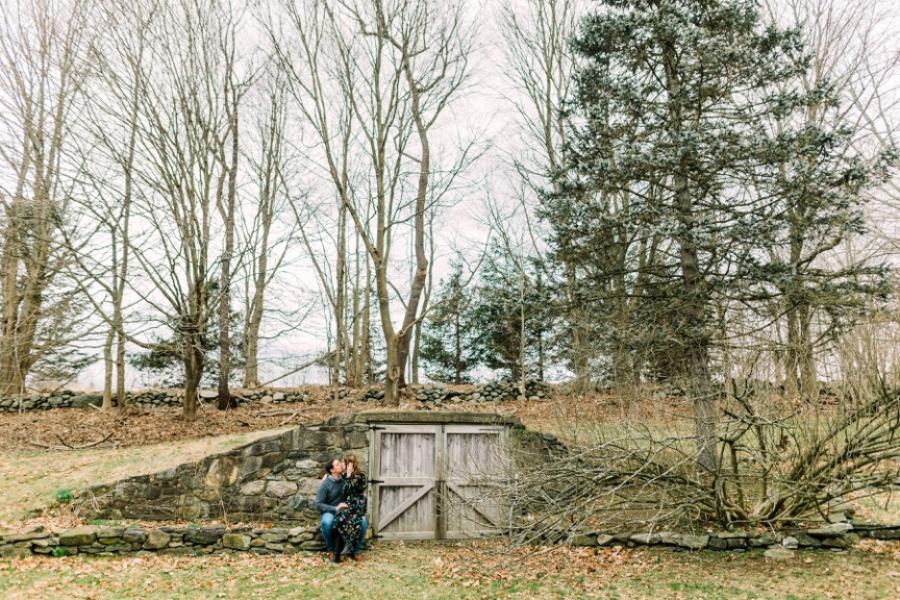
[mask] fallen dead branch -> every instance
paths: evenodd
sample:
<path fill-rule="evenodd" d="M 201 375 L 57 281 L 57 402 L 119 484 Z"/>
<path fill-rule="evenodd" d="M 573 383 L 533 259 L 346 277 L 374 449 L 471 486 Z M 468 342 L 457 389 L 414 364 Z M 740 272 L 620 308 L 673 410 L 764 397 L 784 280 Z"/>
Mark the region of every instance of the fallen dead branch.
<path fill-rule="evenodd" d="M 81 450 L 97 446 L 107 441 L 112 438 L 113 433 L 110 433 L 105 436 L 92 442 L 85 444 L 77 445 L 73 445 L 69 443 L 63 438 L 61 434 L 56 434 L 56 437 L 64 446 L 52 446 L 30 441 L 28 443 L 33 446 L 49 450 L 59 451 L 70 450 Z"/>
<path fill-rule="evenodd" d="M 279 426 L 281 426 L 285 425 L 293 420 L 299 413 L 300 412 L 294 412 L 285 419 L 280 422 Z"/>
<path fill-rule="evenodd" d="M 718 425 L 717 468 L 713 473 L 696 469 L 696 446 L 690 421 L 650 425 L 638 422 L 623 422 L 619 427 L 602 429 L 546 460 L 528 454 L 514 458 L 517 467 L 494 500 L 509 508 L 507 528 L 515 539 L 527 543 L 559 540 L 570 534 L 609 525 L 627 530 L 630 526 L 700 530 L 712 525 L 728 529 L 761 526 L 772 528 L 812 521 L 824 521 L 851 498 L 889 489 L 900 477 L 900 390 L 883 388 L 870 397 L 835 407 L 812 406 L 800 410 L 748 394 L 720 399 L 722 417 Z"/>
<path fill-rule="evenodd" d="M 258 416 L 263 417 L 288 416 L 292 417 L 298 415 L 300 411 L 281 410 L 279 411 L 270 411 L 259 413 L 258 412 Z"/>

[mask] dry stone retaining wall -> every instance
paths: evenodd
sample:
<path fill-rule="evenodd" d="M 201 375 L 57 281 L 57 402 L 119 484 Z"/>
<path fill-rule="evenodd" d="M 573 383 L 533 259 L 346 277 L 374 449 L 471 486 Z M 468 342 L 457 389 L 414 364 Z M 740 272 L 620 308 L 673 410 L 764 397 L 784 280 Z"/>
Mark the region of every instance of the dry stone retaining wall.
<path fill-rule="evenodd" d="M 283 554 L 304 551 L 320 551 L 325 549 L 317 527 L 273 528 L 178 527 L 145 528 L 137 527 L 98 527 L 86 526 L 73 529 L 54 531 L 39 527 L 23 532 L 0 532 L 0 557 L 23 557 L 31 555 L 64 556 L 78 554 L 111 555 L 145 552 L 157 552 L 162 554 L 189 555 L 218 554 L 227 551 L 244 551 L 256 554 Z"/>
<path fill-rule="evenodd" d="M 78 554 L 111 555 L 154 552 L 162 554 L 189 555 L 219 554 L 225 552 L 247 552 L 255 554 L 284 554 L 305 551 L 323 551 L 324 547 L 317 526 L 286 528 L 167 527 L 153 528 L 129 527 L 96 527 L 86 526 L 68 530 L 54 531 L 39 527 L 23 532 L 0 532 L 0 557 L 22 557 L 34 555 L 66 556 Z M 737 551 L 766 548 L 765 555 L 774 559 L 789 559 L 796 549 L 846 549 L 861 538 L 884 540 L 900 540 L 900 526 L 887 527 L 870 525 L 842 523 L 817 528 L 776 533 L 724 533 L 699 535 L 669 532 L 610 534 L 581 534 L 567 541 L 576 546 L 613 546 L 661 545 L 690 550 Z"/>
<path fill-rule="evenodd" d="M 295 428 L 282 434 L 261 439 L 243 447 L 208 457 L 196 463 L 183 464 L 161 472 L 133 477 L 106 485 L 95 486 L 79 492 L 76 499 L 82 514 L 93 518 L 192 521 L 215 520 L 238 522 L 272 522 L 294 524 L 314 524 L 319 519 L 314 507 L 314 496 L 324 471 L 322 466 L 329 459 L 354 450 L 365 467 L 369 440 L 367 423 L 327 424 Z"/>
<path fill-rule="evenodd" d="M 55 532 L 39 528 L 24 532 L 0 532 L 0 556 L 91 554 L 109 554 L 154 551 L 178 554 L 206 554 L 229 550 L 268 554 L 322 549 L 313 501 L 325 460 L 354 450 L 366 469 L 371 424 L 381 422 L 414 422 L 493 423 L 510 425 L 511 439 L 526 460 L 544 460 L 565 449 L 554 436 L 526 430 L 516 418 L 482 414 L 420 411 L 416 412 L 372 412 L 342 415 L 320 425 L 299 427 L 196 462 L 79 491 L 75 501 L 81 515 L 89 518 L 270 523 L 286 527 L 271 528 L 179 527 L 142 528 L 136 527 L 87 527 Z M 662 545 L 694 550 L 739 550 L 768 547 L 767 553 L 790 555 L 794 549 L 819 548 L 845 549 L 863 537 L 881 540 L 900 540 L 900 525 L 888 527 L 845 521 L 815 528 L 771 533 L 730 532 L 700 535 L 674 532 L 584 533 L 569 535 L 562 532 L 544 542 L 565 542 L 580 546 L 635 545 Z"/>
<path fill-rule="evenodd" d="M 371 422 L 426 423 L 502 423 L 510 426 L 513 438 L 518 446 L 529 450 L 529 460 L 559 449 L 559 442 L 552 436 L 526 430 L 516 418 L 478 413 L 427 411 L 371 412 L 338 415 L 325 423 L 294 428 L 281 434 L 260 439 L 245 446 L 156 473 L 137 476 L 79 491 L 74 501 L 80 514 L 89 518 L 118 519 L 253 522 L 268 522 L 291 525 L 313 525 L 318 522 L 318 514 L 314 507 L 314 496 L 323 475 L 326 460 L 354 451 L 367 473 Z"/>
<path fill-rule="evenodd" d="M 847 549 L 862 538 L 882 540 L 900 540 L 900 525 L 886 526 L 861 523 L 840 522 L 812 528 L 763 533 L 745 532 L 724 532 L 702 535 L 672 532 L 630 533 L 609 533 L 597 532 L 577 534 L 570 538 L 569 542 L 576 546 L 647 545 L 659 545 L 694 550 L 740 550 L 758 548 L 793 550 L 800 549 Z"/>
<path fill-rule="evenodd" d="M 22 412 L 36 410 L 45 410 L 57 408 L 83 408 L 90 405 L 98 407 L 102 404 L 102 395 L 98 393 L 90 393 L 67 390 L 61 390 L 53 392 L 5 397 L 0 397 L 0 412 Z M 233 393 L 238 404 L 252 402 L 271 403 L 304 402 L 311 400 L 310 390 L 298 389 L 262 389 L 253 390 L 238 390 Z M 181 406 L 183 399 L 183 391 L 176 389 L 166 390 L 139 390 L 126 392 L 126 401 L 130 404 L 146 408 Z M 205 390 L 200 393 L 202 400 L 213 402 L 217 395 L 215 391 Z"/>
<path fill-rule="evenodd" d="M 469 390 L 451 389 L 438 384 L 415 385 L 408 388 L 418 401 L 435 405 L 463 402 L 486 403 L 520 398 L 519 384 L 508 379 L 479 385 Z M 98 407 L 102 404 L 102 395 L 94 392 L 90 393 L 67 390 L 6 397 L 0 397 L 0 412 L 20 412 L 61 408 L 83 408 L 90 405 Z M 233 395 L 238 404 L 255 403 L 283 403 L 310 402 L 313 396 L 309 388 L 261 388 L 250 390 L 234 390 Z M 162 390 L 138 390 L 125 393 L 128 404 L 146 408 L 181 406 L 183 390 L 175 389 Z M 362 389 L 339 388 L 337 394 L 342 399 L 346 398 L 376 403 L 383 401 L 385 392 L 380 385 Z M 526 397 L 530 400 L 548 400 L 551 393 L 548 384 L 530 380 L 526 385 Z M 217 395 L 216 390 L 202 390 L 200 396 L 202 401 L 214 402 Z"/>

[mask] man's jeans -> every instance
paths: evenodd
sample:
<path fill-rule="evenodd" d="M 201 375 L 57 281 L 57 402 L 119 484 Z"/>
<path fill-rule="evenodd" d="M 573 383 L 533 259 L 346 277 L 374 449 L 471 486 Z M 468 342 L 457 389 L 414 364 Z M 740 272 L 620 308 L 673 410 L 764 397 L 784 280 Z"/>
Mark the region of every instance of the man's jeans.
<path fill-rule="evenodd" d="M 332 527 L 335 516 L 335 513 L 321 513 L 321 531 L 326 547 L 329 552 L 333 552 L 334 550 L 332 542 Z M 353 553 L 358 552 L 361 548 L 364 541 L 367 528 L 367 520 L 364 516 L 361 521 L 361 534 L 360 539 L 357 545 L 353 550 Z"/>

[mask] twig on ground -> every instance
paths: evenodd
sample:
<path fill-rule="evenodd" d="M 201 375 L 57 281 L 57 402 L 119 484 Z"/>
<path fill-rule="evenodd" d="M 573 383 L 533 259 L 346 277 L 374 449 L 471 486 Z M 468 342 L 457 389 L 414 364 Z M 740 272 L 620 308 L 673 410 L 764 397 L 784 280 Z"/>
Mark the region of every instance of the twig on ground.
<path fill-rule="evenodd" d="M 299 411 L 295 411 L 285 419 L 283 420 L 279 423 L 279 427 L 283 426 L 294 419 L 298 414 Z"/>
<path fill-rule="evenodd" d="M 80 450 L 90 448 L 106 442 L 112 437 L 113 433 L 109 433 L 104 437 L 95 441 L 86 444 L 75 446 L 68 443 L 60 434 L 56 434 L 57 439 L 64 445 L 62 446 L 52 446 L 30 441 L 28 443 L 33 446 L 49 450 Z"/>
<path fill-rule="evenodd" d="M 297 415 L 300 411 L 279 410 L 281 411 L 270 411 L 257 413 L 256 416 L 263 417 L 284 416 L 288 416 L 292 417 Z"/>

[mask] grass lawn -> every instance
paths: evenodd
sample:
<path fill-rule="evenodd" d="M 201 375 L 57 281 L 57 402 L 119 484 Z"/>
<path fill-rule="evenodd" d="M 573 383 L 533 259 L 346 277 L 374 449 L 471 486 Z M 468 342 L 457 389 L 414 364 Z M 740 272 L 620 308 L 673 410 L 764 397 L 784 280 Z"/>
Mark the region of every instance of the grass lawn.
<path fill-rule="evenodd" d="M 830 598 L 891 599 L 900 597 L 900 545 L 870 543 L 848 553 L 804 552 L 785 562 L 770 562 L 759 553 L 678 553 L 659 548 L 639 549 L 604 548 L 599 550 L 556 547 L 535 552 L 515 549 L 504 552 L 498 542 L 448 543 L 379 543 L 358 563 L 329 564 L 322 555 L 305 553 L 289 556 L 230 555 L 197 557 L 152 556 L 113 558 L 94 557 L 40 558 L 0 560 L 0 598 L 257 598 L 402 599 L 425 598 L 457 599 L 470 598 L 616 598 L 627 600 L 670 598 L 701 599 L 799 599 Z"/>
<path fill-rule="evenodd" d="M 803 551 L 787 562 L 765 560 L 761 552 L 677 552 L 662 548 L 603 548 L 598 550 L 557 546 L 537 550 L 511 549 L 495 541 L 448 543 L 377 543 L 360 564 L 331 565 L 322 554 L 303 553 L 286 556 L 227 555 L 191 557 L 149 556 L 0 559 L 0 598 L 152 598 L 293 598 L 412 599 L 515 598 L 726 599 L 900 598 L 900 543 L 865 541 L 849 552 Z M 23 520 L 65 527 L 78 516 L 55 510 L 38 519 L 39 513 L 55 503 L 56 492 L 163 470 L 282 431 L 285 427 L 246 433 L 167 441 L 151 445 L 53 452 L 9 449 L 0 451 L 0 527 L 22 528 Z M 522 420 L 535 428 L 556 433 L 568 441 L 589 439 L 608 424 L 597 419 L 581 418 L 575 431 L 559 425 L 570 421 L 565 404 L 528 405 Z M 854 500 L 858 518 L 879 522 L 895 522 L 900 514 L 900 495 L 887 493 Z"/>
<path fill-rule="evenodd" d="M 0 526 L 24 519 L 54 503 L 56 491 L 63 489 L 78 489 L 135 475 L 157 472 L 188 462 L 197 461 L 210 454 L 223 452 L 256 439 L 282 431 L 287 428 L 196 439 L 122 449 L 116 448 L 92 448 L 83 450 L 50 452 L 42 451 L 14 451 L 0 452 L 0 510 Z"/>

